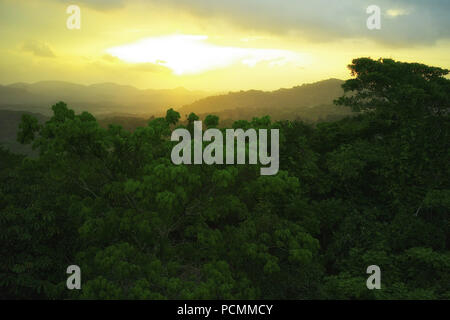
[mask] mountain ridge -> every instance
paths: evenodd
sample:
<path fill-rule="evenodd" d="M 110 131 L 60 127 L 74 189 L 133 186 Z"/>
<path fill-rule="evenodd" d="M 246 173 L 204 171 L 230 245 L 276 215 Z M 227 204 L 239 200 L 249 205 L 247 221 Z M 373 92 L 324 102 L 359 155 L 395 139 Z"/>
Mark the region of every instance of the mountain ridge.
<path fill-rule="evenodd" d="M 334 100 L 343 94 L 342 85 L 345 81 L 331 77 L 330 79 L 304 84 L 290 88 L 283 88 L 271 91 L 253 90 L 230 92 L 226 94 L 211 96 L 198 100 L 193 103 L 185 105 L 176 110 L 183 116 L 193 112 L 201 116 L 211 113 L 218 115 L 222 119 L 250 119 L 254 116 L 259 116 L 270 115 L 273 120 L 298 119 L 314 121 L 340 118 L 351 114 L 351 111 L 347 108 L 334 105 Z"/>
<path fill-rule="evenodd" d="M 122 85 L 110 82 L 98 83 L 86 85 L 62 81 L 41 81 L 33 83 L 18 82 L 7 85 L 0 85 L 0 109 L 19 110 L 42 113 L 51 116 L 50 106 L 59 101 L 64 101 L 77 112 L 87 111 L 96 115 L 114 112 L 123 112 L 137 114 L 153 114 L 160 113 L 171 107 L 180 106 L 188 102 L 193 102 L 210 94 L 202 91 L 192 91 L 179 87 L 172 89 L 141 89 L 128 85 Z"/>
<path fill-rule="evenodd" d="M 231 91 L 227 93 L 209 95 L 205 92 L 195 91 L 190 91 L 182 87 L 171 89 L 139 89 L 129 85 L 124 85 L 108 82 L 85 85 L 61 81 L 42 81 L 30 84 L 23 82 L 19 82 L 5 86 L 0 84 L 0 109 L 34 112 L 49 116 L 52 114 L 50 106 L 59 101 L 64 101 L 77 112 L 87 111 L 97 116 L 107 116 L 111 114 L 125 114 L 139 117 L 162 116 L 168 108 L 173 108 L 180 112 L 183 117 L 193 111 L 200 116 L 213 113 L 220 116 L 223 120 L 246 119 L 255 116 L 269 115 L 275 120 L 292 119 L 301 119 L 315 121 L 323 119 L 340 117 L 350 114 L 349 110 L 334 105 L 333 100 L 343 94 L 342 85 L 345 81 L 335 78 L 331 78 L 322 81 L 307 83 L 287 88 L 280 88 L 272 91 L 250 90 Z"/>

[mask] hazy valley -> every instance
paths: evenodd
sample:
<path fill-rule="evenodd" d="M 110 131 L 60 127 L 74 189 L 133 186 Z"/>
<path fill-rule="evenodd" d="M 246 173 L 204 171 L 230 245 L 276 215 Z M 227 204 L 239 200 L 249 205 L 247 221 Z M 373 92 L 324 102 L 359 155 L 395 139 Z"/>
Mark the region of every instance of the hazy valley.
<path fill-rule="evenodd" d="M 202 118 L 209 114 L 218 115 L 222 125 L 227 125 L 238 119 L 250 120 L 254 117 L 270 115 L 273 120 L 291 120 L 300 119 L 307 122 L 326 121 L 336 120 L 351 114 L 350 110 L 344 107 L 334 105 L 333 100 L 342 94 L 342 80 L 330 79 L 310 84 L 306 84 L 287 89 L 281 89 L 273 91 L 262 91 L 256 90 L 233 92 L 225 94 L 208 96 L 206 92 L 188 90 L 181 88 L 162 90 L 140 90 L 134 87 L 119 85 L 111 83 L 97 84 L 87 86 L 71 83 L 54 81 L 50 82 L 40 82 L 32 84 L 18 83 L 0 87 L 0 143 L 15 152 L 29 152 L 29 146 L 22 146 L 15 140 L 22 113 L 33 113 L 41 122 L 45 122 L 52 114 L 51 105 L 59 101 L 64 101 L 78 113 L 85 111 L 90 112 L 98 118 L 101 125 L 116 124 L 121 125 L 124 129 L 132 131 L 137 127 L 145 126 L 149 118 L 163 115 L 167 109 L 172 108 L 180 112 L 183 121 L 189 113 L 194 112 Z"/>

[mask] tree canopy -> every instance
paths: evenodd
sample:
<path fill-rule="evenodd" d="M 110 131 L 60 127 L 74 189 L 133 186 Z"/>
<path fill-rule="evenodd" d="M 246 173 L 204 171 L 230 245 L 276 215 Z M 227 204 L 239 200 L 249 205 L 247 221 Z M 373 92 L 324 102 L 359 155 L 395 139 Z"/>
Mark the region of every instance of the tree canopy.
<path fill-rule="evenodd" d="M 180 125 L 180 114 L 170 108 L 164 118 L 156 118 L 132 132 L 115 125 L 103 129 L 90 113 L 75 114 L 63 101 L 53 106 L 53 117 L 43 125 L 29 115 L 23 117 L 18 136 L 21 143 L 31 143 L 39 153 L 38 158 L 28 158 L 0 149 L 0 257 L 0 296 L 4 298 L 81 299 L 450 299 L 450 174 L 449 89 L 448 70 L 386 59 L 376 60 L 363 58 L 354 60 L 350 67 L 353 77 L 342 85 L 346 93 L 336 104 L 351 106 L 359 114 L 337 121 L 312 125 L 297 121 L 273 121 L 268 117 L 236 121 L 232 128 L 280 129 L 280 172 L 274 176 L 260 176 L 258 165 L 173 165 L 170 160 L 172 128 Z M 66 268 L 73 264 L 80 266 L 82 274 L 82 290 L 66 289 Z M 374 264 L 380 266 L 382 274 L 382 290 L 368 290 L 366 268 Z M 216 127 L 220 120 L 212 114 L 206 121 L 207 127 Z M 192 123 L 199 118 L 192 113 L 188 116 L 186 128 L 192 131 Z"/>

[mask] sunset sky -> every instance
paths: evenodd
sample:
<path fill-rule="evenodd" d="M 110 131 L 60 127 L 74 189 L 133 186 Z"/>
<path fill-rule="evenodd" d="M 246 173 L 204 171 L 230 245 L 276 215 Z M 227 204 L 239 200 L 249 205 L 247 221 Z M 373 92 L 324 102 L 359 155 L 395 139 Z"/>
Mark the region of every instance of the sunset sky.
<path fill-rule="evenodd" d="M 109 82 L 132 85 L 141 88 L 172 88 L 182 86 L 188 89 L 215 91 L 258 89 L 269 90 L 332 78 L 346 79 L 350 76 L 346 66 L 356 57 L 369 56 L 373 58 L 386 57 L 450 68 L 450 1 L 446 0 L 359 0 L 316 0 L 312 1 L 292 0 L 130 0 L 91 1 L 39 0 L 0 0 L 0 84 L 57 80 L 86 84 Z M 81 30 L 70 30 L 65 26 L 69 15 L 65 11 L 71 3 L 81 8 Z M 366 8 L 373 4 L 381 7 L 381 30 L 368 30 Z"/>

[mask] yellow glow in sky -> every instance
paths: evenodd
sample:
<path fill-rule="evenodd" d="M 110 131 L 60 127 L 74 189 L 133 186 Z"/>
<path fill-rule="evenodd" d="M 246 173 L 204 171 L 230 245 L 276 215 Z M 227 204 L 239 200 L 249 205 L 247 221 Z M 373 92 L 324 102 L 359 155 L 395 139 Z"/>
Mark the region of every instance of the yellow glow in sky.
<path fill-rule="evenodd" d="M 363 57 L 379 58 L 383 57 L 408 62 L 418 62 L 450 69 L 450 25 L 442 13 L 450 6 L 441 1 L 441 6 L 432 6 L 425 1 L 415 3 L 399 0 L 394 7 L 388 0 L 380 0 L 382 19 L 382 30 L 368 30 L 366 26 L 367 13 L 363 2 L 318 0 L 310 1 L 284 0 L 251 1 L 247 0 L 208 1 L 184 0 L 145 1 L 125 0 L 103 1 L 85 0 L 73 1 L 63 0 L 0 0 L 0 84 L 54 80 L 83 84 L 110 82 L 143 88 L 161 89 L 183 87 L 188 89 L 221 92 L 255 89 L 274 90 L 332 78 L 346 79 L 350 77 L 347 66 L 354 58 Z M 81 29 L 69 31 L 67 24 L 68 15 L 66 11 L 69 4 L 78 4 L 81 12 Z"/>
<path fill-rule="evenodd" d="M 286 50 L 250 48 L 245 48 L 215 45 L 207 42 L 209 36 L 203 35 L 170 35 L 144 39 L 135 43 L 111 48 L 107 49 L 106 52 L 126 62 L 135 63 L 149 63 L 158 64 L 170 68 L 176 75 L 191 74 L 196 74 L 204 71 L 227 67 L 239 63 L 252 67 L 256 66 L 259 62 L 267 62 L 272 66 L 282 66 L 286 64 L 292 64 L 295 66 L 300 66 L 304 60 L 300 54 Z"/>

